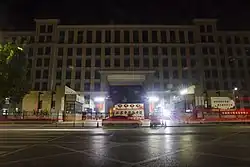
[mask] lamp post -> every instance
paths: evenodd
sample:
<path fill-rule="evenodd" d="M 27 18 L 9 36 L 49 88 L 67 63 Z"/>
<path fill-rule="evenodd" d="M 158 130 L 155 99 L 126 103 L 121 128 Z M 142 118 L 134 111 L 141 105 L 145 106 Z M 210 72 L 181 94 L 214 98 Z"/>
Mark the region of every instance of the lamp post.
<path fill-rule="evenodd" d="M 180 96 L 181 94 L 184 98 L 184 111 L 186 112 L 187 107 L 186 100 L 186 96 L 188 92 L 188 89 L 184 89 L 180 90 Z"/>
<path fill-rule="evenodd" d="M 237 108 L 236 105 L 236 95 L 235 94 L 238 89 L 239 88 L 235 87 L 233 89 L 233 99 L 235 106 L 234 105 L 235 109 Z"/>

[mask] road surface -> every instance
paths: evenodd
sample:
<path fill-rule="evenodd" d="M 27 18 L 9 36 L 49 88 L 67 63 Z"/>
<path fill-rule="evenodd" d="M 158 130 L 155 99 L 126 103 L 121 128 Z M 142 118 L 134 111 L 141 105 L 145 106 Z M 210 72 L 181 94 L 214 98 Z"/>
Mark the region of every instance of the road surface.
<path fill-rule="evenodd" d="M 172 127 L 151 129 L 147 128 L 135 129 L 73 129 L 28 129 L 0 129 L 0 167 L 59 167 L 64 166 L 87 167 L 168 167 L 225 167 L 250 167 L 250 127 L 246 126 L 215 126 L 211 127 Z"/>

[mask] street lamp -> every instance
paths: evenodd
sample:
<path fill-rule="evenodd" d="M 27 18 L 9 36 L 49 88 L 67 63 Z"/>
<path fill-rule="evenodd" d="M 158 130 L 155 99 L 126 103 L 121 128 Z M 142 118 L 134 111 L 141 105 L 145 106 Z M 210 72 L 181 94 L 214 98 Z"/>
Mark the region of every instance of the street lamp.
<path fill-rule="evenodd" d="M 159 98 L 155 96 L 152 96 L 148 97 L 148 100 L 151 102 L 155 102 L 159 101 Z"/>
<path fill-rule="evenodd" d="M 235 92 L 239 89 L 236 87 L 234 87 L 233 92 L 233 99 L 235 106 L 233 107 L 237 108 L 236 105 L 236 97 Z"/>
<path fill-rule="evenodd" d="M 186 101 L 186 96 L 188 93 L 188 89 L 184 88 L 186 89 L 179 90 L 181 91 L 179 92 L 182 97 L 183 95 L 184 99 L 184 107 L 185 113 L 187 108 L 186 104 L 187 106 Z"/>

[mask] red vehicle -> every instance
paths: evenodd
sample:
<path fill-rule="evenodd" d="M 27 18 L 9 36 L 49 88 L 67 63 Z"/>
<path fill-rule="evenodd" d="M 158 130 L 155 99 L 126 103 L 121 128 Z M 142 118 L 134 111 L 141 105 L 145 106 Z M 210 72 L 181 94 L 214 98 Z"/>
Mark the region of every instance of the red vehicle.
<path fill-rule="evenodd" d="M 102 119 L 104 120 L 102 122 L 103 126 L 107 126 L 122 125 L 128 125 L 139 127 L 141 125 L 141 121 L 139 120 L 135 120 L 130 117 L 122 116 L 112 116 L 114 117 L 110 117 L 106 119 Z"/>

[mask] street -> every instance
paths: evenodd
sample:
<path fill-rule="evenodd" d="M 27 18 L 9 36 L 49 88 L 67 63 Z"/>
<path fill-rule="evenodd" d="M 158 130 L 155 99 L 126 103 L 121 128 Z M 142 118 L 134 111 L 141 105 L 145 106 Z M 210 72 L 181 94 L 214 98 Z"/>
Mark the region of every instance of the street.
<path fill-rule="evenodd" d="M 4 128 L 0 129 L 0 167 L 54 167 L 60 166 L 105 167 L 162 167 L 223 167 L 246 167 L 250 166 L 250 126 L 217 126 L 183 127 L 164 127 L 152 129 L 148 128 L 122 129 L 103 129 L 99 128 L 89 129 L 44 129 L 40 128 L 36 129 L 20 128 Z"/>

